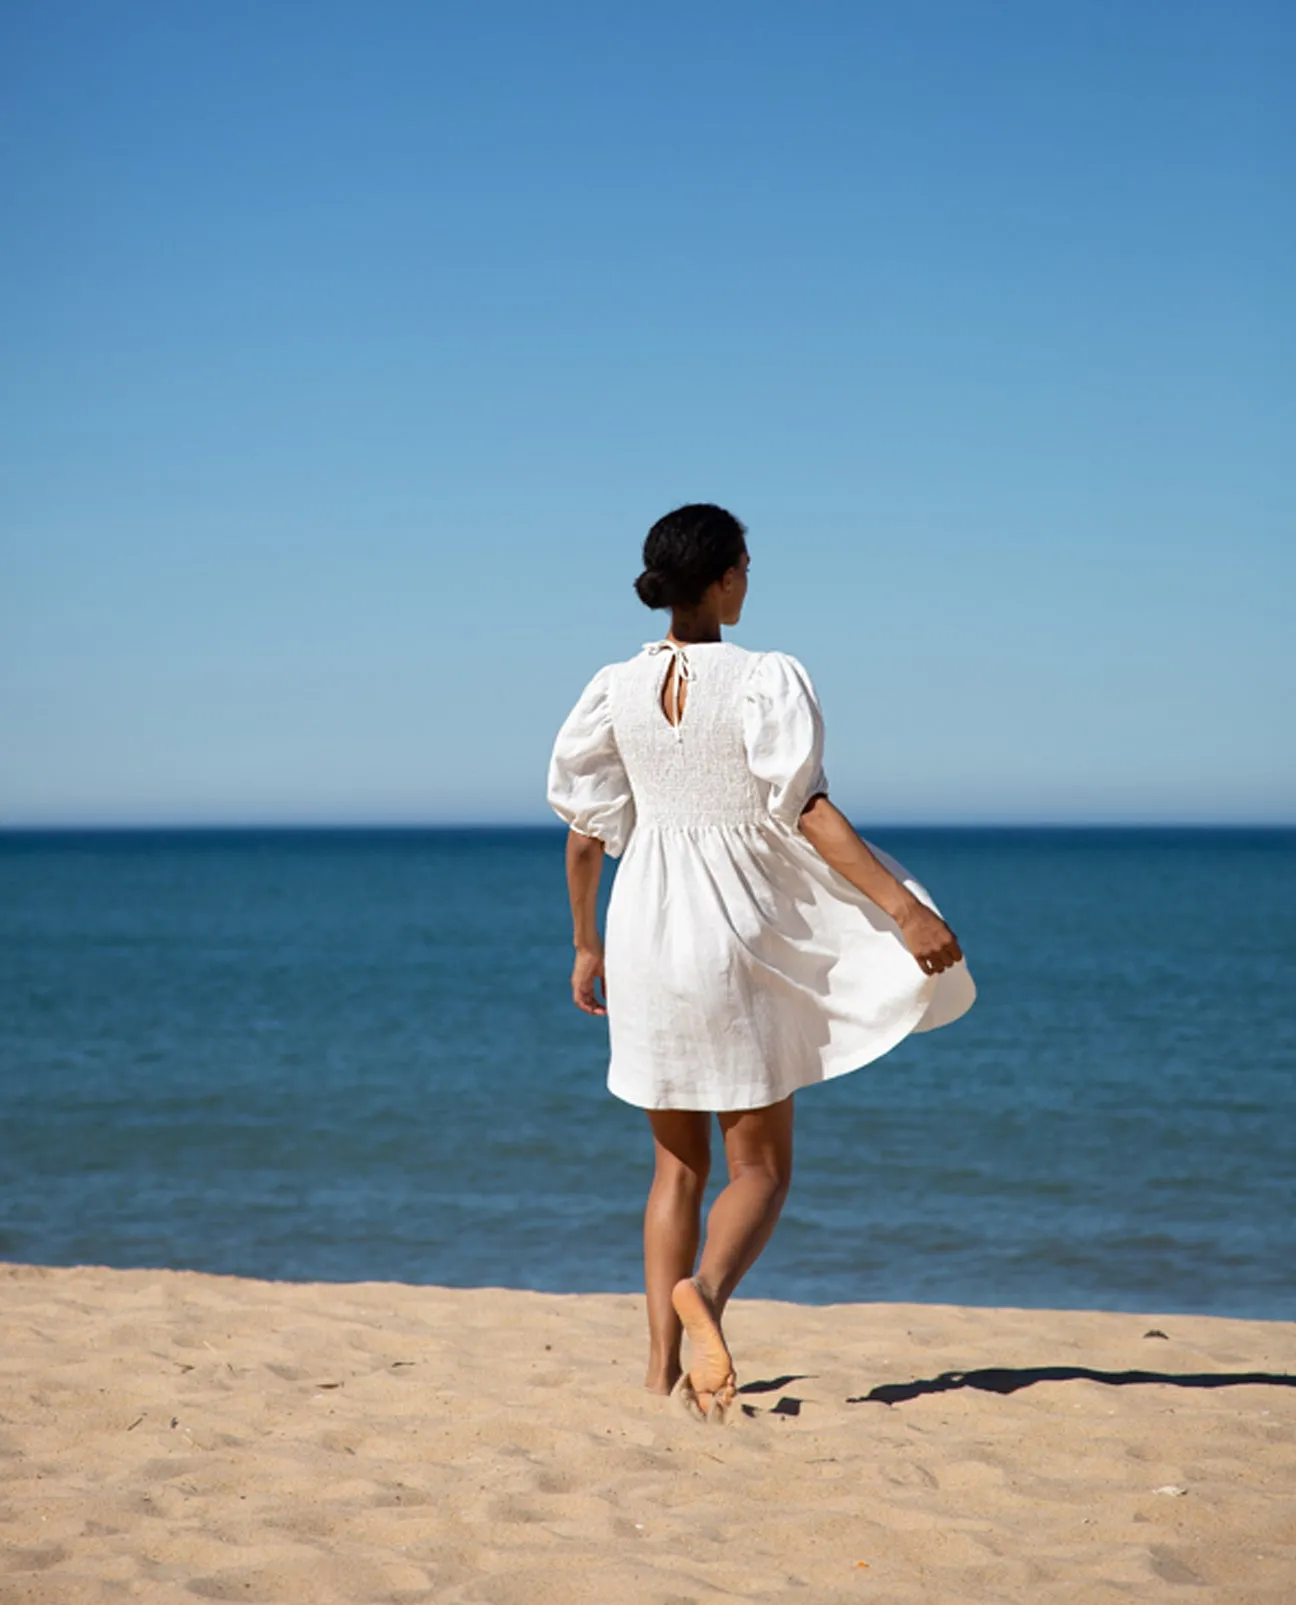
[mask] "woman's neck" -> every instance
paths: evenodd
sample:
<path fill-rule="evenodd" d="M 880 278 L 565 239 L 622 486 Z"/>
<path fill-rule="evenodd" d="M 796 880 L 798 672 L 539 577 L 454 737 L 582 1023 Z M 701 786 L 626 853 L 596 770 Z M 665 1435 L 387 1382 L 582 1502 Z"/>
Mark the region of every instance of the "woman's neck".
<path fill-rule="evenodd" d="M 686 618 L 677 614 L 673 617 L 667 639 L 678 645 L 688 645 L 718 642 L 722 639 L 720 621 L 713 617 Z"/>

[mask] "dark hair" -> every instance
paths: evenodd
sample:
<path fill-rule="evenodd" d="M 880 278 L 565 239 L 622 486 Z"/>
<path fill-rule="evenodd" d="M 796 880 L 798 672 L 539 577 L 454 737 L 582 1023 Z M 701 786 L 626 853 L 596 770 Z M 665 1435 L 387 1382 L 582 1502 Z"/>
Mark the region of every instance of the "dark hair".
<path fill-rule="evenodd" d="M 745 550 L 745 526 L 726 510 L 713 504 L 689 504 L 679 507 L 656 522 L 646 537 L 643 550 L 644 571 L 634 582 L 639 599 L 651 609 L 696 606 L 707 588 L 738 563 Z"/>

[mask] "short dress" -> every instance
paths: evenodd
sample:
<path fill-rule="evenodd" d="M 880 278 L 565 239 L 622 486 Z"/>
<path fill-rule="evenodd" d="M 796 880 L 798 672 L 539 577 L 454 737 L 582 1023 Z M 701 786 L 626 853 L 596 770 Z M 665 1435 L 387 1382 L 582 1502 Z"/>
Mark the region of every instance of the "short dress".
<path fill-rule="evenodd" d="M 977 992 L 965 959 L 935 976 L 926 974 L 906 947 L 895 922 L 821 857 L 800 832 L 798 820 L 807 800 L 829 789 L 823 766 L 824 728 L 820 705 L 807 670 L 787 652 L 751 651 L 726 641 L 678 645 L 656 640 L 628 660 L 607 664 L 591 678 L 557 734 L 548 771 L 548 801 L 576 832 L 599 839 L 618 863 L 607 906 L 604 941 L 610 1092 L 639 1108 L 726 1111 L 765 1107 L 802 1088 L 861 1068 L 914 1032 L 946 1025 L 969 1010 Z M 679 722 L 668 720 L 661 699 L 672 657 L 688 690 Z M 869 842 L 877 858 L 923 902 L 936 910 L 932 896 L 897 860 Z"/>

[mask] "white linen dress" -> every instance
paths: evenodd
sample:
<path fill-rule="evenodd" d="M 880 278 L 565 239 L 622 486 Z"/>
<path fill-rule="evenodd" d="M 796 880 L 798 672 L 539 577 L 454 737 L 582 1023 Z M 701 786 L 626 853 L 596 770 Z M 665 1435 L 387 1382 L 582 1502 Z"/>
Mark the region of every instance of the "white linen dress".
<path fill-rule="evenodd" d="M 823 719 L 810 676 L 794 657 L 778 651 L 754 652 L 725 641 L 676 645 L 648 642 L 634 658 L 605 666 L 590 680 L 556 737 L 548 773 L 548 801 L 570 828 L 599 839 L 618 864 L 607 907 L 604 945 L 610 1055 L 607 1086 L 620 1099 L 643 1108 L 729 1111 L 766 1106 L 809 1084 L 837 1077 L 880 1057 L 909 1033 L 945 1025 L 969 1010 L 977 991 L 965 961 L 929 977 L 906 948 L 895 922 L 824 860 L 800 832 L 797 821 L 808 799 L 829 789 L 823 768 Z M 676 685 L 688 681 L 682 716 L 672 725 L 660 702 L 672 657 L 676 660 Z M 870 843 L 871 850 L 921 901 L 937 908 L 927 890 L 895 859 Z"/>

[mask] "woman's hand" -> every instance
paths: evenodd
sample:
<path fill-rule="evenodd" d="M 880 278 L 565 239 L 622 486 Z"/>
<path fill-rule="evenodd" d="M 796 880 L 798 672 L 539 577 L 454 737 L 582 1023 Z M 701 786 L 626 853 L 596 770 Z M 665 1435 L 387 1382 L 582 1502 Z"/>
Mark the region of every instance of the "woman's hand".
<path fill-rule="evenodd" d="M 905 944 L 925 973 L 935 975 L 950 967 L 964 957 L 954 934 L 940 917 L 916 898 L 911 898 L 911 905 L 902 910 L 896 917 Z"/>
<path fill-rule="evenodd" d="M 607 991 L 604 973 L 604 951 L 600 946 L 596 948 L 577 948 L 571 981 L 573 998 L 578 1008 L 589 1014 L 600 1016 L 607 1014 L 606 1003 L 600 1001 L 595 991 L 595 981 L 601 982 L 605 999 Z"/>
<path fill-rule="evenodd" d="M 887 870 L 825 793 L 817 793 L 804 808 L 799 821 L 801 833 L 829 864 L 894 920 L 908 949 L 925 973 L 935 975 L 964 958 L 957 939 L 943 920 Z"/>

